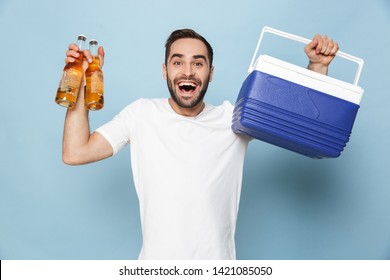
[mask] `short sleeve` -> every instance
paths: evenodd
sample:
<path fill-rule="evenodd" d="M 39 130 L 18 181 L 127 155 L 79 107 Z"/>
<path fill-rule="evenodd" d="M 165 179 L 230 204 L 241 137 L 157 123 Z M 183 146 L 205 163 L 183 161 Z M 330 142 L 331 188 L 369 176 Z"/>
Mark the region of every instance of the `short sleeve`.
<path fill-rule="evenodd" d="M 137 101 L 128 106 L 124 109 L 110 121 L 100 127 L 95 131 L 99 133 L 109 142 L 113 149 L 113 156 L 117 153 L 122 149 L 128 144 L 130 143 L 132 132 L 134 128 L 134 123 L 136 111 L 139 106 Z"/>

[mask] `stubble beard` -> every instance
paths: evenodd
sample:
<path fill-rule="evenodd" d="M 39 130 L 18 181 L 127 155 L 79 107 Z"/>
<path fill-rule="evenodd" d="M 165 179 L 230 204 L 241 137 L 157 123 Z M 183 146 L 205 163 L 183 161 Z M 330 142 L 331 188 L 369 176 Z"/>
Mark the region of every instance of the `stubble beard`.
<path fill-rule="evenodd" d="M 202 102 L 207 91 L 209 83 L 210 78 L 210 74 L 206 79 L 205 83 L 203 83 L 199 80 L 191 77 L 186 79 L 188 81 L 196 81 L 198 85 L 201 89 L 196 97 L 192 100 L 189 100 L 192 98 L 181 98 L 176 92 L 176 86 L 175 86 L 179 80 L 184 80 L 181 78 L 177 78 L 172 81 L 169 77 L 168 73 L 167 75 L 167 84 L 170 94 L 171 97 L 174 101 L 178 105 L 183 108 L 192 108 L 196 106 L 201 102 Z"/>

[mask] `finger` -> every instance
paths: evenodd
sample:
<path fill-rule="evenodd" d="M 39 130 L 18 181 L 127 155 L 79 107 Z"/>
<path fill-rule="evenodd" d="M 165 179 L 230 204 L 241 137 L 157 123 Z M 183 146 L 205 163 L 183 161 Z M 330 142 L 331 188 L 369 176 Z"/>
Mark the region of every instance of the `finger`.
<path fill-rule="evenodd" d="M 304 49 L 306 53 L 308 53 L 314 49 L 315 49 L 318 43 L 318 40 L 314 38 L 313 39 L 313 40 L 306 45 Z"/>
<path fill-rule="evenodd" d="M 105 56 L 103 55 L 105 55 L 103 46 L 99 46 L 98 50 L 98 54 L 103 57 Z"/>
<path fill-rule="evenodd" d="M 76 61 L 76 59 L 72 57 L 67 57 L 65 60 L 65 64 L 71 63 Z"/>
<path fill-rule="evenodd" d="M 334 46 L 334 44 L 333 40 L 329 39 L 328 41 L 326 50 L 324 52 L 325 55 L 330 55 L 332 50 Z"/>
<path fill-rule="evenodd" d="M 69 45 L 68 48 L 70 50 L 78 51 L 79 49 L 77 45 L 73 43 Z"/>
<path fill-rule="evenodd" d="M 80 55 L 78 51 L 74 50 L 69 50 L 66 52 L 66 56 L 71 57 L 78 58 Z"/>
<path fill-rule="evenodd" d="M 99 66 L 103 66 L 104 62 L 104 58 L 105 54 L 104 49 L 101 45 L 98 49 L 98 53 L 100 62 L 101 65 Z"/>
<path fill-rule="evenodd" d="M 334 55 L 338 52 L 339 48 L 339 46 L 337 42 L 334 42 L 334 45 L 330 53 L 330 55 Z"/>
<path fill-rule="evenodd" d="M 326 35 L 324 35 L 321 37 L 322 41 L 322 47 L 320 53 L 325 54 L 327 50 L 329 44 L 329 40 Z"/>
<path fill-rule="evenodd" d="M 318 39 L 313 39 L 309 44 L 310 49 L 313 49 L 317 47 L 319 42 Z"/>
<path fill-rule="evenodd" d="M 317 34 L 314 37 L 314 39 L 318 42 L 315 48 L 315 50 L 316 54 L 320 54 L 322 50 L 323 46 L 323 39 L 321 35 Z"/>
<path fill-rule="evenodd" d="M 72 47 L 72 49 L 67 51 L 66 54 L 65 63 L 71 62 L 75 62 L 76 60 L 76 58 L 78 58 L 80 54 L 75 50 Z"/>
<path fill-rule="evenodd" d="M 93 61 L 93 57 L 91 53 L 88 49 L 86 49 L 83 51 L 84 57 L 88 62 L 88 63 L 92 63 Z"/>

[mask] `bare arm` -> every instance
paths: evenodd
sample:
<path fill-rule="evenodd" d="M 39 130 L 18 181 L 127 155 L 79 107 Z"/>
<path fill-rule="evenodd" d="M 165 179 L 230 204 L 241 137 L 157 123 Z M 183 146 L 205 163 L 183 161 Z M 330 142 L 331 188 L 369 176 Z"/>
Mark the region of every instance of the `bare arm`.
<path fill-rule="evenodd" d="M 327 75 L 328 73 L 328 67 L 331 62 L 335 56 L 335 55 L 339 49 L 338 43 L 329 38 L 325 35 L 322 36 L 318 34 L 313 37 L 313 40 L 305 46 L 304 50 L 307 55 L 309 59 L 309 64 L 307 68 L 316 72 Z"/>
<path fill-rule="evenodd" d="M 78 98 L 74 108 L 68 110 L 66 114 L 63 138 L 63 147 L 62 156 L 64 163 L 72 165 L 79 165 L 97 161 L 112 156 L 113 152 L 111 145 L 108 142 L 102 135 L 96 132 L 92 134 L 90 133 L 88 111 L 84 106 L 84 84 L 85 78 L 84 76 L 82 85 L 79 91 Z M 77 45 L 71 44 L 67 53 L 66 63 L 74 61 L 74 57 L 77 57 Z M 92 58 L 90 53 L 86 50 L 84 53 L 83 70 L 85 71 L 88 66 L 88 59 L 90 62 Z M 103 64 L 104 53 L 101 47 L 98 52 L 101 57 L 101 63 Z"/>

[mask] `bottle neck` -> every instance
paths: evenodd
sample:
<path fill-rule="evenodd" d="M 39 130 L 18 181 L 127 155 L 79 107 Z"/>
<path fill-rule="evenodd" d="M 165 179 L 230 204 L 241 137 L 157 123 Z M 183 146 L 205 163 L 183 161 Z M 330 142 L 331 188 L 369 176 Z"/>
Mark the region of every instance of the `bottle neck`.
<path fill-rule="evenodd" d="M 80 51 L 83 51 L 85 49 L 85 45 L 86 37 L 83 35 L 79 35 L 77 39 L 77 43 L 76 43 Z"/>
<path fill-rule="evenodd" d="M 85 41 L 81 40 L 77 40 L 77 43 L 76 43 L 79 49 L 79 51 L 83 51 L 85 48 Z"/>
<path fill-rule="evenodd" d="M 98 55 L 98 45 L 96 44 L 91 44 L 89 47 L 89 49 L 91 53 L 91 55 L 95 57 L 96 56 Z"/>

